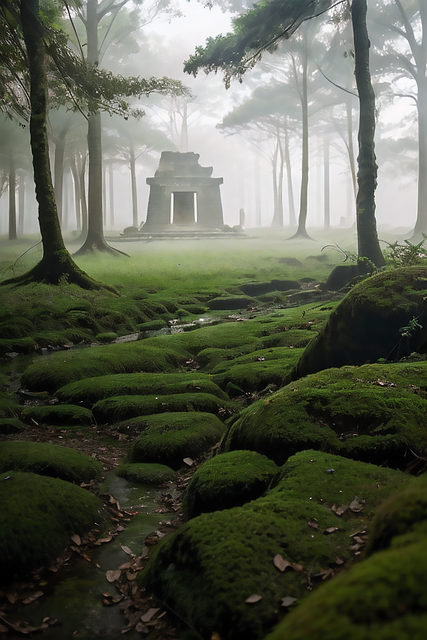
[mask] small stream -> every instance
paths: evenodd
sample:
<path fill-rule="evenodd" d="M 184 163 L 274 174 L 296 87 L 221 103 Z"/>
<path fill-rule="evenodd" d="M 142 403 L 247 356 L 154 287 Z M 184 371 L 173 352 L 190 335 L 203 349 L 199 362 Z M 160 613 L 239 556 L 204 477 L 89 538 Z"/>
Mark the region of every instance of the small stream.
<path fill-rule="evenodd" d="M 24 620 L 33 626 L 40 625 L 45 617 L 58 618 L 58 624 L 43 631 L 40 637 L 56 640 L 69 640 L 76 638 L 81 640 L 110 639 L 118 640 L 126 624 L 118 606 L 105 606 L 102 601 L 102 593 L 118 596 L 115 586 L 108 582 L 105 575 L 108 570 L 114 570 L 129 560 L 129 556 L 122 550 L 121 545 L 129 547 L 135 555 L 141 555 L 144 538 L 158 527 L 159 521 L 169 518 L 165 513 L 155 513 L 155 509 L 159 506 L 160 496 L 166 489 L 143 485 L 136 485 L 109 473 L 101 489 L 107 491 L 118 501 L 123 509 L 138 511 L 138 515 L 134 516 L 123 531 L 110 542 L 89 551 L 90 563 L 79 556 L 73 557 L 69 564 L 60 568 L 58 572 L 44 577 L 35 588 L 45 594 L 30 604 L 17 606 L 13 614 L 7 616 L 12 621 Z M 137 631 L 132 630 L 125 634 L 128 640 L 140 640 L 141 636 Z M 23 636 L 11 633 L 7 635 L 8 640 L 17 640 Z"/>

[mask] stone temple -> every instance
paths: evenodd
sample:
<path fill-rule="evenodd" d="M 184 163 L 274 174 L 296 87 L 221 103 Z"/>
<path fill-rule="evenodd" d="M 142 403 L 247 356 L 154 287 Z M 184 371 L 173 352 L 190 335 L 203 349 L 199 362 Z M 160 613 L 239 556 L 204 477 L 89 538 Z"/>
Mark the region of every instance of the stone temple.
<path fill-rule="evenodd" d="M 223 214 L 220 190 L 220 186 L 223 182 L 223 178 L 212 178 L 213 167 L 200 167 L 198 154 L 191 152 L 184 153 L 165 151 L 161 155 L 159 165 L 154 177 L 145 179 L 150 188 L 146 222 L 142 229 L 143 233 L 193 232 L 222 230 L 223 226 Z"/>

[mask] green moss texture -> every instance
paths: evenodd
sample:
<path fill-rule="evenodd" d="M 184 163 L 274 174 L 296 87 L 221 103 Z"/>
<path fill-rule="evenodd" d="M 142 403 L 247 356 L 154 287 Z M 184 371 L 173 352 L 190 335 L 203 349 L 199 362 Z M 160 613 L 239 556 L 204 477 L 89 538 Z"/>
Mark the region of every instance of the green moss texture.
<path fill-rule="evenodd" d="M 122 464 L 115 469 L 117 476 L 139 484 L 158 485 L 162 485 L 175 479 L 176 479 L 176 472 L 166 465 L 151 463 L 136 463 L 132 464 Z"/>
<path fill-rule="evenodd" d="M 59 426 L 64 425 L 70 426 L 89 425 L 93 422 L 93 417 L 91 411 L 84 407 L 70 404 L 62 405 L 61 404 L 48 406 L 34 406 L 23 409 L 22 414 L 22 418 L 27 422 L 33 420 L 38 424 L 55 425 Z"/>
<path fill-rule="evenodd" d="M 196 472 L 189 483 L 184 496 L 184 508 L 190 518 L 208 512 L 240 506 L 249 501 L 259 497 L 266 491 L 274 477 L 278 474 L 279 468 L 267 457 L 252 451 L 234 451 L 221 454 L 204 463 Z"/>
<path fill-rule="evenodd" d="M 103 504 L 99 499 L 89 492 L 68 482 L 55 478 L 43 477 L 37 474 L 9 471 L 0 475 L 0 502 L 2 506 L 2 516 L 0 520 L 0 564 L 3 576 L 11 577 L 27 573 L 31 570 L 53 561 L 70 542 L 71 535 L 76 534 L 82 535 L 92 529 L 98 528 L 104 523 Z"/>

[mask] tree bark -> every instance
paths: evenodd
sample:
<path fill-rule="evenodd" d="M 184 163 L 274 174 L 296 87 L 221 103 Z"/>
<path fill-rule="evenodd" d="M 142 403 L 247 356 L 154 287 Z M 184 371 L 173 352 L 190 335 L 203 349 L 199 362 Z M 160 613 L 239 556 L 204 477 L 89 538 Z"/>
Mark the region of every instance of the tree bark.
<path fill-rule="evenodd" d="M 16 208 L 16 174 L 15 161 L 12 150 L 9 159 L 9 226 L 8 239 L 13 240 L 17 239 L 17 231 Z"/>
<path fill-rule="evenodd" d="M 356 209 L 358 240 L 358 258 L 360 267 L 363 272 L 367 260 L 379 267 L 385 264 L 378 240 L 375 215 L 375 194 L 377 183 L 377 169 L 374 140 L 375 128 L 375 96 L 372 85 L 369 64 L 369 51 L 370 45 L 366 22 L 367 0 L 353 0 L 351 9 L 354 40 L 355 66 L 355 75 L 359 98 L 359 126 L 358 139 L 359 147 L 357 180 L 358 184 L 358 191 L 356 199 Z"/>
<path fill-rule="evenodd" d="M 50 168 L 47 129 L 48 94 L 47 90 L 46 57 L 41 24 L 39 18 L 39 0 L 25 0 L 20 3 L 20 11 L 23 34 L 28 56 L 30 81 L 30 139 L 33 163 L 35 187 L 38 206 L 38 217 L 42 241 L 43 256 L 40 262 L 26 274 L 6 281 L 2 284 L 40 281 L 56 284 L 65 279 L 85 288 L 100 289 L 103 285 L 93 280 L 76 265 L 64 244 L 59 223 Z"/>
<path fill-rule="evenodd" d="M 138 216 L 137 186 L 136 177 L 136 167 L 135 150 L 133 145 L 131 142 L 129 151 L 130 153 L 130 163 L 131 185 L 132 214 L 132 223 L 134 227 L 139 227 Z"/>

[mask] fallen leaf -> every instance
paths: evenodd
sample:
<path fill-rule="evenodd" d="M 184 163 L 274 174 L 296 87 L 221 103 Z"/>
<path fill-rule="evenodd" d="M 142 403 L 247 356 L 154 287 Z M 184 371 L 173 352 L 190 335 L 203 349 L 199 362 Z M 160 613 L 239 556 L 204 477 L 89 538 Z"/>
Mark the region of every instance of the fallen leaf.
<path fill-rule="evenodd" d="M 340 528 L 336 527 L 330 527 L 323 532 L 326 534 L 331 534 L 338 530 Z"/>
<path fill-rule="evenodd" d="M 78 534 L 74 534 L 71 536 L 71 540 L 78 546 L 82 545 L 81 544 L 81 539 L 79 535 Z"/>
<path fill-rule="evenodd" d="M 6 597 L 10 604 L 14 604 L 17 601 L 18 597 L 18 596 L 17 592 L 11 592 L 6 594 Z"/>
<path fill-rule="evenodd" d="M 341 506 L 337 508 L 335 504 L 331 507 L 331 510 L 338 516 L 342 516 L 348 509 L 349 508 L 348 505 L 341 505 Z"/>
<path fill-rule="evenodd" d="M 134 557 L 135 555 L 129 547 L 125 545 L 121 545 L 122 550 L 127 554 Z"/>
<path fill-rule="evenodd" d="M 302 572 L 303 570 L 303 565 L 295 563 L 293 563 L 289 566 L 295 571 L 298 572 Z"/>
<path fill-rule="evenodd" d="M 277 569 L 278 568 L 281 572 L 285 571 L 287 567 L 291 566 L 291 563 L 285 559 L 279 554 L 276 554 L 273 559 L 273 562 Z"/>
<path fill-rule="evenodd" d="M 127 579 L 130 581 L 132 581 L 136 579 L 137 575 L 137 573 L 134 573 L 130 571 L 127 571 L 126 574 Z"/>
<path fill-rule="evenodd" d="M 337 557 L 335 563 L 335 564 L 339 566 L 343 564 L 344 564 L 344 560 L 343 560 L 339 557 Z"/>
<path fill-rule="evenodd" d="M 29 604 L 35 600 L 43 595 L 43 593 L 42 591 L 38 591 L 31 594 L 24 599 L 22 600 L 23 604 Z"/>
<path fill-rule="evenodd" d="M 311 528 L 318 529 L 319 526 L 317 522 L 312 521 L 308 521 L 307 523 Z"/>
<path fill-rule="evenodd" d="M 285 607 L 289 607 L 290 606 L 297 601 L 297 598 L 296 598 L 288 596 L 281 599 L 281 606 Z"/>
<path fill-rule="evenodd" d="M 194 463 L 194 462 L 191 458 L 187 457 L 183 459 L 183 461 L 186 465 L 191 467 Z"/>
<path fill-rule="evenodd" d="M 247 603 L 254 603 L 259 602 L 262 598 L 263 597 L 258 594 L 252 594 L 252 595 L 248 597 L 245 601 Z"/>
<path fill-rule="evenodd" d="M 106 572 L 106 578 L 108 581 L 108 582 L 112 583 L 120 579 L 121 575 L 121 571 L 119 570 L 110 570 Z"/>
<path fill-rule="evenodd" d="M 364 508 L 364 504 L 357 499 L 354 499 L 350 504 L 348 508 L 352 511 L 352 512 L 357 513 L 363 510 Z"/>
<path fill-rule="evenodd" d="M 354 536 L 353 539 L 357 544 L 364 545 L 365 543 L 365 541 L 361 538 L 358 536 Z"/>
<path fill-rule="evenodd" d="M 145 614 L 141 615 L 140 620 L 145 623 L 149 622 L 160 609 L 161 608 L 150 608 Z"/>

